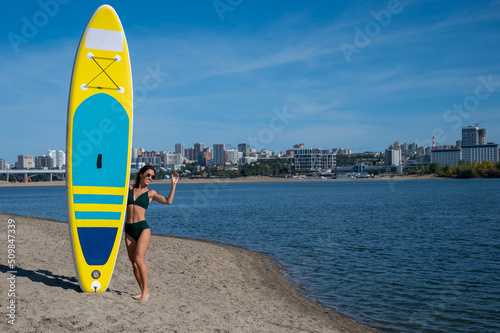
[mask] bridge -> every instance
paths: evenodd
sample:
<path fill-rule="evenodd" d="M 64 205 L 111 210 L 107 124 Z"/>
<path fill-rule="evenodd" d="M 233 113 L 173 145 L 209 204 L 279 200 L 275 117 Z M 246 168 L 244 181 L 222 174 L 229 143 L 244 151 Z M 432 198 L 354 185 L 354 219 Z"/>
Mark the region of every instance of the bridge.
<path fill-rule="evenodd" d="M 5 174 L 7 183 L 9 181 L 10 175 L 22 175 L 22 181 L 25 182 L 30 178 L 28 175 L 33 176 L 40 174 L 49 174 L 49 181 L 53 181 L 53 175 L 61 176 L 63 180 L 66 178 L 66 170 L 53 169 L 49 170 L 37 169 L 9 169 L 7 170 L 0 170 L 0 174 Z"/>

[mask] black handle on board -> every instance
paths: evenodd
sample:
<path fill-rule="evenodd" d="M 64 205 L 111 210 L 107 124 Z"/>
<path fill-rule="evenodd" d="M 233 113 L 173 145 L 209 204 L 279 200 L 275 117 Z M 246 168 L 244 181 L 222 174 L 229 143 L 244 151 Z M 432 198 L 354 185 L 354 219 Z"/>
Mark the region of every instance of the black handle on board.
<path fill-rule="evenodd" d="M 102 168 L 102 154 L 98 154 L 97 159 L 97 167 L 98 169 Z"/>

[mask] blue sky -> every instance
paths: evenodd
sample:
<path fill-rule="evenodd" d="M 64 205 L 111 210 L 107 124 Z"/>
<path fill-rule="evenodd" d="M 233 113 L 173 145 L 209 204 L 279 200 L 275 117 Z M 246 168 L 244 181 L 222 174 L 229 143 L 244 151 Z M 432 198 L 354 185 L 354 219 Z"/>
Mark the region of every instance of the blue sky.
<path fill-rule="evenodd" d="M 173 1 L 123 1 L 109 1 L 120 17 L 129 43 L 135 91 L 134 128 L 133 147 L 149 150 L 174 150 L 174 143 L 181 142 L 188 148 L 198 141 L 208 145 L 220 142 L 235 145 L 246 142 L 258 149 L 285 150 L 297 143 L 324 149 L 342 147 L 351 149 L 355 152 L 382 151 L 395 141 L 430 145 L 433 134 L 438 144 L 454 144 L 461 136 L 461 128 L 484 120 L 488 141 L 500 143 L 500 1 L 416 1 L 283 1 L 277 2 L 241 0 Z M 1 76 L 0 131 L 3 137 L 0 157 L 14 163 L 18 154 L 44 155 L 48 148 L 65 150 L 68 90 L 75 52 L 87 21 L 102 2 L 67 0 L 2 2 L 0 61 Z M 155 72 L 158 79 L 154 89 L 142 82 Z"/>

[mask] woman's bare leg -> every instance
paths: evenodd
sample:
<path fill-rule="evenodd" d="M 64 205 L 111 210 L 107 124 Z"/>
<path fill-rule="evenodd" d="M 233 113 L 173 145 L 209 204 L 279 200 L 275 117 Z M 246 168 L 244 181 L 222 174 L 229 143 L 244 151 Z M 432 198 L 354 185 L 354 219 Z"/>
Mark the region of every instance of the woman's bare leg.
<path fill-rule="evenodd" d="M 136 299 L 137 299 L 141 298 L 142 294 L 143 286 L 140 276 L 138 267 L 135 261 L 137 242 L 137 241 L 127 234 L 125 234 L 125 239 L 129 260 L 131 261 L 133 268 L 133 272 L 136 279 L 140 287 L 141 291 L 141 293 L 132 297 Z"/>
<path fill-rule="evenodd" d="M 138 278 L 138 282 L 142 292 L 139 298 L 144 301 L 148 299 L 149 295 L 148 288 L 148 271 L 144 260 L 147 250 L 149 246 L 151 234 L 150 229 L 146 229 L 142 231 L 142 232 L 137 242 L 135 250 L 135 254 L 133 263 L 137 269 L 139 280 Z"/>

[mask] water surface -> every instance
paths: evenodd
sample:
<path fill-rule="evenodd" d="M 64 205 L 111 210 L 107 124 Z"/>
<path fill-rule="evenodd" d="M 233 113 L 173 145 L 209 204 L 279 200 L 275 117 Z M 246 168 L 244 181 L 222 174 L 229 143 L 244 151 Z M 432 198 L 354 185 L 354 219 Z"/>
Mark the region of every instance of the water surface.
<path fill-rule="evenodd" d="M 155 203 L 149 206 L 146 216 L 153 233 L 203 239 L 241 246 L 270 256 L 281 264 L 292 281 L 309 297 L 328 307 L 385 330 L 408 332 L 500 332 L 499 316 L 500 296 L 500 221 L 499 217 L 500 179 L 470 180 L 412 180 L 260 183 L 200 184 L 179 184 L 173 206 L 165 206 Z M 65 187 L 23 187 L 19 188 L 0 188 L 0 208 L 9 213 L 66 221 Z M 167 196 L 169 185 L 161 184 L 150 187 Z"/>

